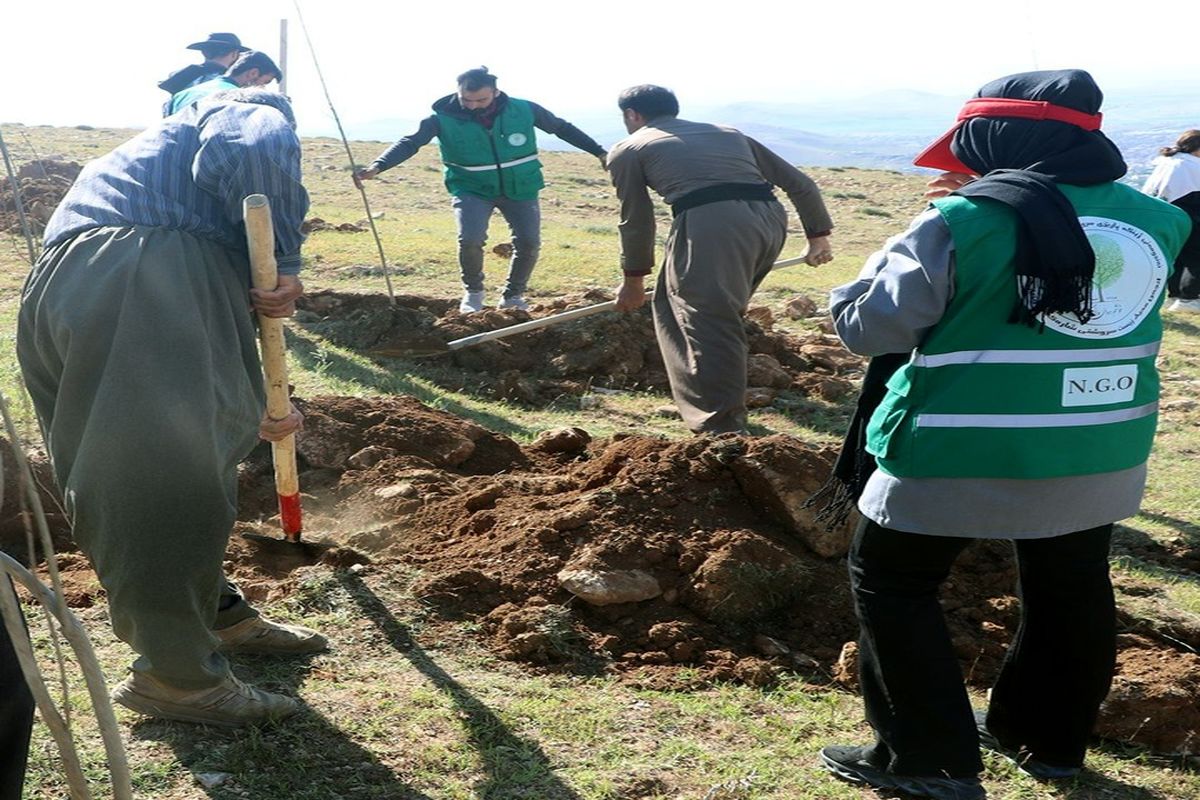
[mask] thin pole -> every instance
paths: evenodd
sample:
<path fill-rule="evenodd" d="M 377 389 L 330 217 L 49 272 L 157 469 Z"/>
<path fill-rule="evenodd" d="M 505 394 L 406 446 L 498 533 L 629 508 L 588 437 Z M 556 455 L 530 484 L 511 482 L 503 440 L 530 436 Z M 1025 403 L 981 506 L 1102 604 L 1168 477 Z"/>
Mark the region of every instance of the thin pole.
<path fill-rule="evenodd" d="M 357 173 L 358 169 L 339 117 L 334 106 L 321 70 L 314 46 L 303 17 L 298 0 L 293 0 L 298 18 L 312 57 L 315 68 L 331 113 L 336 124 L 348 158 L 352 173 Z M 360 193 L 371 229 L 377 246 L 389 297 L 392 305 L 397 304 L 388 267 L 381 240 L 376 227 L 366 192 L 360 181 L 355 181 Z"/>
<path fill-rule="evenodd" d="M 0 134 L 0 148 L 12 190 L 14 203 L 26 242 L 31 266 L 36 263 L 36 257 L 33 239 L 23 205 L 19 184 L 14 171 L 7 146 L 4 142 L 2 134 Z"/>
<path fill-rule="evenodd" d="M 287 27 L 288 29 L 287 19 L 285 18 L 280 20 L 280 36 L 279 59 L 278 64 L 282 73 L 282 77 L 279 82 L 280 86 L 280 92 L 285 95 L 287 94 L 287 82 L 288 68 L 287 64 L 288 36 Z"/>

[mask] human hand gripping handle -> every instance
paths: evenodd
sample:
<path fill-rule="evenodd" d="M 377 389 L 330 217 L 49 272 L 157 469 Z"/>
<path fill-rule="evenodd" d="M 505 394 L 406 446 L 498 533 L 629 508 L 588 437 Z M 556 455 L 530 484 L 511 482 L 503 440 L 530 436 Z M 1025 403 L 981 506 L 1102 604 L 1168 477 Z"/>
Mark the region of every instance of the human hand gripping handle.
<path fill-rule="evenodd" d="M 819 266 L 829 262 L 833 259 L 833 250 L 830 236 L 826 235 L 817 237 L 808 238 L 807 243 L 807 248 L 804 258 L 804 262 L 811 266 Z"/>
<path fill-rule="evenodd" d="M 299 542 L 302 523 L 294 431 L 299 428 L 300 418 L 289 399 L 285 341 L 282 318 L 286 314 L 265 312 L 260 306 L 278 310 L 292 304 L 298 295 L 299 280 L 292 277 L 293 283 L 279 278 L 274 253 L 274 237 L 268 197 L 257 193 L 244 198 L 243 207 L 254 288 L 252 297 L 259 314 L 260 337 L 267 398 L 266 418 L 260 428 L 260 435 L 272 441 L 276 485 L 284 534 L 289 541 Z"/>
<path fill-rule="evenodd" d="M 618 290 L 614 307 L 616 311 L 628 312 L 638 309 L 646 302 L 647 294 L 644 285 L 644 276 L 638 275 L 626 275 Z"/>

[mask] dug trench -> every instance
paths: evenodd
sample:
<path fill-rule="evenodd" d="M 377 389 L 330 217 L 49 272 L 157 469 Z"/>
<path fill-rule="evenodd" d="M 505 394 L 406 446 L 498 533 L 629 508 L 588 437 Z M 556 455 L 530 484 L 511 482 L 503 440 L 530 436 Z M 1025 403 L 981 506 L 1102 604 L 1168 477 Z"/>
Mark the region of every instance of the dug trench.
<path fill-rule="evenodd" d="M 853 522 L 827 532 L 803 502 L 827 477 L 834 453 L 787 436 L 662 439 L 626 433 L 597 441 L 578 428 L 549 431 L 525 446 L 462 418 L 399 395 L 385 398 L 321 397 L 298 401 L 307 418 L 299 449 L 308 523 L 336 543 L 316 560 L 297 548 L 289 558 L 237 535 L 231 538 L 226 569 L 254 600 L 287 596 L 311 573 L 381 570 L 402 563 L 416 578 L 406 590 L 432 610 L 431 637 L 454 628 L 478 639 L 500 657 L 526 663 L 531 670 L 611 674 L 638 685 L 684 689 L 726 680 L 765 687 L 790 672 L 813 683 L 854 689 L 854 622 L 843 561 Z M 1100 721 L 1100 735 L 1167 753 L 1193 752 L 1200 722 L 1200 623 L 1176 619 L 1168 631 L 1131 610 L 1160 588 L 1120 576 L 1121 629 L 1118 674 Z M 979 541 L 962 555 L 941 595 L 957 653 L 969 683 L 982 689 L 992 681 L 1016 623 L 1015 576 L 1008 544 Z M 274 533 L 277 529 L 268 453 L 260 450 L 241 466 L 239 532 Z M 53 517 L 69 603 L 78 607 L 96 603 L 103 595 L 83 556 L 71 549 L 61 513 Z M 23 553 L 25 539 L 8 462 L 0 541 L 9 552 Z M 48 465 L 38 459 L 39 481 L 49 486 Z"/>
<path fill-rule="evenodd" d="M 608 312 L 436 355 L 425 363 L 432 365 L 425 377 L 445 388 L 537 406 L 595 391 L 631 389 L 666 392 L 667 380 L 647 306 L 633 313 Z M 444 349 L 446 342 L 613 299 L 611 294 L 600 289 L 532 305 L 530 311 L 488 309 L 479 313 L 461 315 L 453 301 L 413 295 L 397 295 L 394 305 L 386 295 L 321 291 L 301 299 L 295 321 L 302 334 L 379 359 L 401 358 Z M 844 399 L 853 392 L 852 379 L 861 374 L 861 361 L 847 353 L 832 335 L 815 329 L 799 335 L 776 328 L 774 311 L 764 305 L 749 309 L 745 324 L 750 351 L 748 404 L 752 407 L 783 405 L 808 397 L 825 403 Z M 811 300 L 800 296 L 787 303 L 785 314 L 795 319 L 820 320 L 819 310 Z"/>

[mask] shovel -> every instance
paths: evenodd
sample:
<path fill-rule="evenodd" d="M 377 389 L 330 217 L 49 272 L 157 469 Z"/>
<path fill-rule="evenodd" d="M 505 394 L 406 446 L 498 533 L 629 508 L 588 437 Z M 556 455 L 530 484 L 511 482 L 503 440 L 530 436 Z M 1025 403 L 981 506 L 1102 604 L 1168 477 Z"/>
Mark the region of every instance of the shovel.
<path fill-rule="evenodd" d="M 242 201 L 254 288 L 273 291 L 278 286 L 278 275 L 274 252 L 274 237 L 268 197 L 254 193 Z M 267 401 L 267 415 L 274 420 L 287 418 L 291 409 L 287 371 L 283 319 L 264 316 L 261 312 L 258 316 Z M 272 444 L 274 473 L 282 527 L 286 541 L 299 544 L 302 527 L 302 518 L 294 433 Z"/>
<path fill-rule="evenodd" d="M 440 355 L 487 342 L 583 318 L 616 309 L 616 301 L 612 300 L 559 313 L 445 342 L 433 336 L 415 337 L 404 343 L 369 350 L 372 355 L 390 357 L 407 357 Z M 803 263 L 806 257 L 800 256 L 775 262 L 771 270 Z M 651 289 L 645 294 L 648 300 L 655 291 Z"/>

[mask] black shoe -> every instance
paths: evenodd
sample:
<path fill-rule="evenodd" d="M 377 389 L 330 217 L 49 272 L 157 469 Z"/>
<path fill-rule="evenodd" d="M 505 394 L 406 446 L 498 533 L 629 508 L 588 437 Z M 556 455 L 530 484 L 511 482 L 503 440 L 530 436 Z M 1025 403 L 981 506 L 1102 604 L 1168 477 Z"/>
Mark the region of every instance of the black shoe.
<path fill-rule="evenodd" d="M 1018 769 L 1036 779 L 1044 781 L 1068 779 L 1077 776 L 1082 769 L 1079 767 L 1065 767 L 1052 765 L 1033 758 L 1032 753 L 1026 750 L 1010 748 L 1002 744 L 986 727 L 987 711 L 975 710 L 975 718 L 980 744 L 983 748 L 1000 754 L 1013 763 Z"/>
<path fill-rule="evenodd" d="M 870 764 L 866 757 L 868 746 L 830 746 L 822 749 L 821 756 L 824 767 L 837 777 L 852 783 L 865 784 L 880 789 L 896 790 L 915 797 L 937 800 L 986 800 L 986 792 L 978 778 L 923 777 L 898 775 L 882 771 Z"/>

